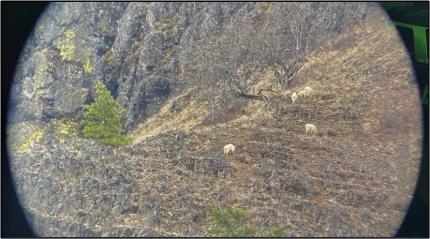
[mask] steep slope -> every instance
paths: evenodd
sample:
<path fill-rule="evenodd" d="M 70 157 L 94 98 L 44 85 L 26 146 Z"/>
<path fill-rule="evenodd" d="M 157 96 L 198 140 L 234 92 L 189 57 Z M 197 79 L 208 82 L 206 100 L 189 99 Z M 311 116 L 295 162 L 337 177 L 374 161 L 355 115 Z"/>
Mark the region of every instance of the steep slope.
<path fill-rule="evenodd" d="M 118 28 L 104 30 L 120 32 L 102 54 L 97 54 L 93 72 L 85 74 L 85 60 L 70 63 L 83 75 L 71 75 L 66 81 L 87 79 L 88 86 L 81 89 L 86 95 L 81 101 L 70 103 L 70 111 L 58 112 L 65 107 L 50 93 L 55 107 L 41 107 L 37 114 L 26 109 L 36 102 L 20 101 L 19 97 L 25 97 L 24 90 L 19 90 L 16 115 L 8 133 L 17 190 L 32 223 L 38 233 L 45 236 L 208 236 L 213 223 L 209 214 L 213 208 L 234 205 L 246 210 L 252 217 L 251 224 L 262 232 L 278 226 L 287 226 L 283 236 L 392 236 L 400 224 L 413 192 L 419 164 L 421 137 L 419 98 L 409 60 L 394 30 L 388 27 L 384 17 L 377 10 L 359 24 L 348 25 L 309 54 L 297 75 L 297 83 L 288 87 L 279 86 L 276 73 L 282 66 L 266 65 L 249 92 L 258 92 L 272 86 L 264 102 L 261 97 L 228 96 L 227 105 L 212 112 L 207 100 L 211 92 L 205 86 L 206 78 L 181 77 L 181 65 L 188 53 L 181 53 L 181 44 L 190 44 L 191 38 L 198 36 L 220 38 L 219 25 L 260 11 L 265 5 L 240 3 L 224 4 L 131 3 L 111 10 L 118 14 Z M 80 137 L 78 116 L 70 119 L 69 114 L 80 114 L 78 104 L 90 100 L 92 89 L 90 77 L 101 78 L 126 109 L 125 126 L 134 140 L 133 145 L 115 149 Z M 309 85 L 315 91 L 308 97 L 299 99 L 293 105 L 289 96 Z M 230 142 L 236 146 L 235 154 L 224 156 L 221 148 Z M 307 123 L 316 124 L 318 133 L 306 136 L 304 127 Z M 34 62 L 24 54 L 23 69 L 29 68 Z M 58 120 L 42 117 L 49 108 Z M 26 81 L 17 80 L 17 85 L 26 89 Z M 18 79 L 26 79 L 24 73 L 18 71 Z M 43 76 L 48 79 L 51 74 L 48 70 Z M 268 12 L 280 10 L 272 6 Z M 84 11 L 95 11 L 91 6 Z"/>

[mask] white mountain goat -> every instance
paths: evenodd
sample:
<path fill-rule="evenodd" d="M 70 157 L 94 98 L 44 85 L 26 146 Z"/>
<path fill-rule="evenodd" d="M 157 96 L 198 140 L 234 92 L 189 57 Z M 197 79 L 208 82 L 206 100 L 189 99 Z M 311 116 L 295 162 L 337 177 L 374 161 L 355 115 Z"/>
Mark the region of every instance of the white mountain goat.
<path fill-rule="evenodd" d="M 307 93 L 306 96 L 307 96 L 313 92 L 313 89 L 310 87 L 305 87 L 304 91 L 308 92 Z"/>
<path fill-rule="evenodd" d="M 307 134 L 311 134 L 311 135 L 317 132 L 317 129 L 315 125 L 313 124 L 306 124 L 305 127 L 305 133 Z"/>
<path fill-rule="evenodd" d="M 297 99 L 298 96 L 297 95 L 294 91 L 293 94 L 291 96 L 292 103 L 294 104 Z"/>
<path fill-rule="evenodd" d="M 231 152 L 234 153 L 235 150 L 235 146 L 232 144 L 228 144 L 224 146 L 224 154 L 227 155 Z"/>
<path fill-rule="evenodd" d="M 300 91 L 298 93 L 298 97 L 304 97 L 308 95 L 308 92 L 305 90 Z"/>
<path fill-rule="evenodd" d="M 304 89 L 298 92 L 298 97 L 306 97 L 310 95 L 313 91 L 311 87 L 305 87 Z"/>

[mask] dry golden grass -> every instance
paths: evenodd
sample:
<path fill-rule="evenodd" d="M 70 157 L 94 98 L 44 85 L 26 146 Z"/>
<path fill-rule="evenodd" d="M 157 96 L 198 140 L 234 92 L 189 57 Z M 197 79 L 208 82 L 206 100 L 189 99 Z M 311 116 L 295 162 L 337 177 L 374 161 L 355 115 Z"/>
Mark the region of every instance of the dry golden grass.
<path fill-rule="evenodd" d="M 190 98 L 186 107 L 176 114 L 169 111 L 172 107 L 174 102 L 180 98 L 190 95 L 192 93 L 192 89 L 176 97 L 171 98 L 163 105 L 158 113 L 153 115 L 140 124 L 135 131 L 131 133 L 131 136 L 134 144 L 138 143 L 150 137 L 166 132 L 173 130 L 179 130 L 187 132 L 203 121 L 203 119 L 207 117 L 208 113 L 205 104 L 202 102 L 198 102 L 194 99 Z"/>
<path fill-rule="evenodd" d="M 412 81 L 413 77 L 406 52 L 396 34 L 390 29 L 377 24 L 364 28 L 355 28 L 330 42 L 323 50 L 316 52 L 310 57 L 299 74 L 299 84 L 287 93 L 275 93 L 273 97 L 279 96 L 281 100 L 274 103 L 272 107 L 266 107 L 262 101 L 251 101 L 244 110 L 250 112 L 224 124 L 212 126 L 203 134 L 216 134 L 224 131 L 223 141 L 219 142 L 211 141 L 219 147 L 225 142 L 238 144 L 236 158 L 245 157 L 251 164 L 241 163 L 232 159 L 232 165 L 236 168 L 234 176 L 237 202 L 250 200 L 245 192 L 250 192 L 246 185 L 253 166 L 267 163 L 255 152 L 265 147 L 274 149 L 280 147 L 279 142 L 272 140 L 272 136 L 278 134 L 278 138 L 287 142 L 289 154 L 298 157 L 306 155 L 311 156 L 314 160 L 304 162 L 298 169 L 303 175 L 311 174 L 310 170 L 331 167 L 334 173 L 344 171 L 356 176 L 348 180 L 356 183 L 344 184 L 320 183 L 319 179 L 313 182 L 316 188 L 320 188 L 321 195 L 312 199 L 312 204 L 323 205 L 330 201 L 341 207 L 354 203 L 360 194 L 368 194 L 376 199 L 376 194 L 394 197 L 393 192 L 402 197 L 412 194 L 413 187 L 405 187 L 401 189 L 394 185 L 413 185 L 416 180 L 421 138 L 419 101 L 417 87 Z M 307 107 L 316 113 L 308 118 L 289 116 L 279 119 L 274 114 L 281 109 L 292 107 L 287 98 L 292 91 L 296 91 L 310 85 L 315 93 L 310 97 L 298 100 L 299 110 Z M 319 131 L 324 133 L 323 137 L 311 137 L 304 135 L 302 127 L 308 121 L 315 123 Z M 386 222 L 394 229 L 400 224 L 401 214 L 395 212 L 391 212 L 392 218 Z M 345 161 L 333 164 L 332 153 L 342 153 Z M 396 148 L 406 143 L 410 147 L 409 155 Z M 330 129 L 336 132 L 336 138 L 328 138 L 325 133 Z M 263 88 L 272 83 L 266 78 L 257 87 Z M 408 156 L 415 160 L 407 162 L 397 161 L 400 159 L 407 160 Z M 280 121 L 282 126 L 278 128 L 273 126 Z M 402 201 L 404 211 L 408 201 Z M 351 217 L 356 217 L 358 212 L 351 212 Z M 309 146 L 297 146 L 298 142 Z M 359 180 L 364 188 L 359 187 Z M 264 186 L 264 180 L 259 183 Z M 342 193 L 335 193 L 338 189 Z"/>
<path fill-rule="evenodd" d="M 178 188 L 192 187 L 195 191 L 189 197 L 203 208 L 211 208 L 218 205 L 238 205 L 252 213 L 254 224 L 259 227 L 263 222 L 275 227 L 279 222 L 288 224 L 291 235 L 302 235 L 298 222 L 306 223 L 316 235 L 330 235 L 322 229 L 328 223 L 317 217 L 316 210 L 334 208 L 351 221 L 366 235 L 384 235 L 393 234 L 404 214 L 416 179 L 420 153 L 421 129 L 418 90 L 412 80 L 412 74 L 407 55 L 395 33 L 382 22 L 375 21 L 368 24 L 365 28 L 355 27 L 332 39 L 318 51 L 312 53 L 298 75 L 298 84 L 291 89 L 282 90 L 275 84 L 274 73 L 276 69 L 268 68 L 261 74 L 259 83 L 254 87 L 253 92 L 272 87 L 273 91 L 268 96 L 271 104 L 258 100 L 251 100 L 231 119 L 212 124 L 202 124 L 209 116 L 208 105 L 197 100 L 205 93 L 188 91 L 167 101 L 158 113 L 145 120 L 133 134 L 134 143 L 144 142 L 168 131 L 178 130 L 186 133 L 182 155 L 196 158 L 204 152 L 221 153 L 224 145 L 232 142 L 236 147 L 236 153 L 223 158 L 228 161 L 232 172 L 229 178 L 210 178 L 185 168 L 179 170 L 181 176 L 177 176 L 178 167 L 158 163 L 159 175 L 172 175 L 170 199 L 162 202 L 174 207 L 174 191 Z M 317 193 L 313 195 L 304 195 L 299 192 L 282 191 L 277 185 L 283 180 L 289 179 L 292 174 L 310 184 Z M 308 97 L 300 98 L 293 106 L 289 97 L 293 91 L 297 92 L 308 85 L 315 91 Z M 160 230 L 181 235 L 190 235 L 190 229 L 169 227 L 169 219 L 163 219 Z M 192 93 L 194 97 L 190 97 L 186 106 L 178 112 L 170 112 L 171 107 L 178 99 Z M 210 225 L 208 218 L 204 217 L 195 230 L 202 235 L 207 235 Z M 312 136 L 306 135 L 304 128 L 305 123 L 312 123 L 317 126 L 318 134 Z M 224 189 L 228 192 L 222 200 L 207 196 Z M 156 183 L 153 175 L 145 172 L 142 181 Z M 253 174 L 263 167 L 271 169 L 259 176 Z M 372 221 L 363 221 L 359 216 L 366 212 Z M 286 163 L 282 168 L 273 167 L 274 161 Z M 272 184 L 278 189 L 270 191 L 266 190 Z M 335 135 L 329 135 L 328 131 L 334 131 Z M 293 205 L 306 205 L 299 208 Z"/>

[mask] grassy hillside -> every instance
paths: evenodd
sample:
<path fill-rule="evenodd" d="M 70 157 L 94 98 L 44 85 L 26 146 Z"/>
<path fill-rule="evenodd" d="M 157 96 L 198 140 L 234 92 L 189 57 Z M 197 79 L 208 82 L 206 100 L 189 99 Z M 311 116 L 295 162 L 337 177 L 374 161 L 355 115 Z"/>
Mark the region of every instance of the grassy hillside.
<path fill-rule="evenodd" d="M 421 135 L 418 91 L 414 82 L 408 59 L 393 30 L 370 23 L 365 27 L 355 27 L 328 42 L 322 48 L 307 57 L 307 62 L 301 70 L 299 76 L 299 84 L 287 90 L 278 87 L 269 95 L 270 104 L 257 100 L 245 100 L 240 98 L 225 110 L 231 118 L 211 124 L 204 124 L 204 119 L 209 116 L 207 108 L 198 98 L 204 96 L 204 92 L 190 91 L 167 102 L 159 113 L 142 123 L 133 135 L 137 146 L 147 149 L 154 149 L 154 144 L 158 145 L 160 158 L 171 152 L 182 156 L 172 165 L 155 160 L 142 162 L 143 173 L 154 186 L 167 187 L 166 192 L 157 196 L 167 210 L 175 211 L 174 216 L 166 216 L 159 224 L 161 229 L 184 235 L 206 235 L 211 223 L 207 214 L 212 207 L 230 205 L 235 205 L 250 212 L 255 226 L 261 230 L 283 225 L 287 225 L 286 236 L 387 235 L 396 233 L 392 229 L 399 226 L 413 192 L 419 161 Z M 212 158 L 221 157 L 228 164 L 211 166 L 218 171 L 211 176 L 200 167 Z M 309 85 L 315 91 L 311 96 L 298 99 L 296 104 L 292 104 L 290 98 L 291 92 L 296 92 Z M 276 85 L 271 69 L 267 69 L 259 85 Z M 233 143 L 236 147 L 235 155 L 221 156 L 223 145 Z M 312 136 L 306 135 L 304 126 L 307 122 L 317 125 L 318 133 Z M 194 213 L 203 213 L 203 220 L 197 223 L 186 223 Z M 185 190 L 185 198 L 193 202 L 182 209 L 179 194 Z M 170 220 L 178 220 L 192 226 L 184 227 L 170 227 Z M 172 110 L 181 99 L 185 102 L 178 112 Z M 180 150 L 169 147 L 179 143 L 176 135 L 181 135 Z M 157 169 L 157 173 L 148 173 L 149 168 Z M 166 182 L 158 177 L 170 177 Z"/>

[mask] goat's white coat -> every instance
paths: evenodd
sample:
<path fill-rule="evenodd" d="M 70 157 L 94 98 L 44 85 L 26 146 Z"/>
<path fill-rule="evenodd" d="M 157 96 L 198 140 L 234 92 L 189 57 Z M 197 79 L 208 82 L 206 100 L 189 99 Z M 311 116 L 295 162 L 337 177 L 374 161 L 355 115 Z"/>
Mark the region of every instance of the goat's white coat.
<path fill-rule="evenodd" d="M 317 129 L 315 125 L 313 124 L 306 124 L 305 127 L 305 133 L 307 134 L 311 134 L 311 135 L 315 133 L 316 133 Z"/>
<path fill-rule="evenodd" d="M 307 95 L 308 95 L 313 92 L 313 89 L 310 87 L 305 87 L 304 91 L 308 92 L 307 93 Z"/>
<path fill-rule="evenodd" d="M 294 91 L 293 94 L 291 96 L 292 103 L 294 104 L 297 99 L 298 96 L 297 95 Z"/>
<path fill-rule="evenodd" d="M 298 93 L 298 97 L 304 97 L 308 95 L 308 92 L 305 90 L 300 91 Z"/>
<path fill-rule="evenodd" d="M 304 89 L 298 92 L 298 97 L 308 97 L 313 91 L 311 87 L 305 87 Z"/>
<path fill-rule="evenodd" d="M 234 153 L 235 150 L 235 146 L 232 144 L 228 144 L 224 146 L 224 154 L 227 155 L 231 152 Z"/>

